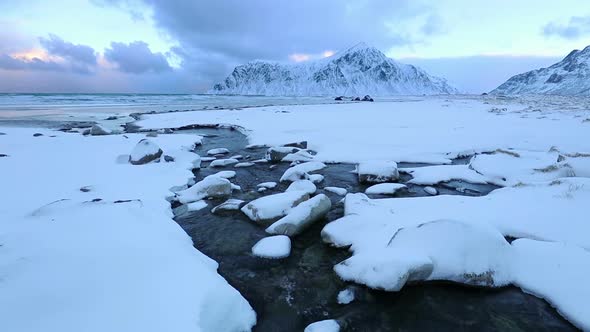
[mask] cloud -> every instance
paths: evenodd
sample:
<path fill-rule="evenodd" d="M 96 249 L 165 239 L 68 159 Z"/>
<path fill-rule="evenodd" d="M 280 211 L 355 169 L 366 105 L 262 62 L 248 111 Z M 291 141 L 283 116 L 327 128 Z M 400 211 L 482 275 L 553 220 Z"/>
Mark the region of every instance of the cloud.
<path fill-rule="evenodd" d="M 46 61 L 36 57 L 29 59 L 21 58 L 12 56 L 5 54 L 0 54 L 0 69 L 11 70 L 22 70 L 45 71 L 65 71 L 66 69 L 61 65 L 55 62 L 51 61 Z"/>
<path fill-rule="evenodd" d="M 116 64 L 119 70 L 123 72 L 137 74 L 146 73 L 148 72 L 159 73 L 173 70 L 172 69 L 165 56 L 161 52 L 152 53 L 147 43 L 140 41 L 136 41 L 128 44 L 115 42 L 111 42 L 111 48 L 105 49 L 104 55 L 107 60 Z"/>
<path fill-rule="evenodd" d="M 577 39 L 585 35 L 590 35 L 590 16 L 583 17 L 579 16 L 575 16 L 570 18 L 566 24 L 560 24 L 555 22 L 551 22 L 544 26 L 542 31 L 545 36 L 550 37 L 555 36 L 563 38 L 572 40 Z"/>
<path fill-rule="evenodd" d="M 39 38 L 40 43 L 50 54 L 58 56 L 70 61 L 82 64 L 93 66 L 97 65 L 97 57 L 93 48 L 85 45 L 77 45 L 65 41 L 56 35 L 50 34 L 48 38 L 43 37 Z"/>
<path fill-rule="evenodd" d="M 211 85 L 231 72 L 234 66 L 256 59 L 286 61 L 295 54 L 304 55 L 320 54 L 327 50 L 342 50 L 361 41 L 384 50 L 399 45 L 417 44 L 440 27 L 433 17 L 424 32 L 418 28 L 408 33 L 407 26 L 421 25 L 434 13 L 428 1 L 404 0 L 279 0 L 275 1 L 253 0 L 188 1 L 184 0 L 143 0 L 151 15 L 150 19 L 166 37 L 177 42 L 182 54 L 191 56 L 182 58 L 183 66 Z M 100 0 L 102 4 L 110 4 L 118 8 L 127 8 L 137 0 Z"/>

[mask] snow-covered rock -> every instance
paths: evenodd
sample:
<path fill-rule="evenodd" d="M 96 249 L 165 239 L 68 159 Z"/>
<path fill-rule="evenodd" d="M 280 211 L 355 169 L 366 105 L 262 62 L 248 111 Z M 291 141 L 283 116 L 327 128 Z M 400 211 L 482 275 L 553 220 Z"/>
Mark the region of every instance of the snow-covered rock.
<path fill-rule="evenodd" d="M 282 160 L 282 161 L 287 162 L 305 162 L 313 160 L 314 156 L 308 151 L 304 150 L 300 150 L 300 151 L 286 155 Z"/>
<path fill-rule="evenodd" d="M 90 129 L 89 134 L 93 136 L 98 136 L 107 135 L 111 134 L 111 130 L 108 129 L 99 124 L 94 124 Z"/>
<path fill-rule="evenodd" d="M 366 189 L 365 192 L 367 194 L 393 195 L 394 194 L 399 190 L 406 188 L 406 185 L 397 183 L 381 183 L 372 186 Z"/>
<path fill-rule="evenodd" d="M 235 177 L 236 176 L 236 172 L 234 171 L 227 170 L 223 171 L 220 171 L 216 173 L 206 176 L 209 177 L 219 177 L 227 179 L 231 179 Z"/>
<path fill-rule="evenodd" d="M 326 167 L 325 163 L 317 162 L 306 162 L 293 166 L 286 170 L 280 179 L 281 182 L 288 181 L 292 182 L 298 180 L 305 179 L 309 179 L 309 173 L 320 170 Z"/>
<path fill-rule="evenodd" d="M 403 94 L 407 95 L 420 94 L 442 94 L 457 93 L 456 89 L 449 85 L 445 79 L 432 76 L 421 69 L 411 65 L 401 64 L 387 57 L 380 51 L 363 43 L 359 43 L 353 47 L 327 58 L 295 64 L 286 64 L 260 61 L 256 61 L 236 67 L 230 75 L 222 82 L 215 85 L 208 93 L 224 94 L 282 96 L 331 95 L 329 96 L 346 94 L 351 95 L 389 95 Z"/>
<path fill-rule="evenodd" d="M 392 161 L 366 161 L 368 162 L 363 162 L 358 165 L 357 170 L 360 183 L 376 183 L 394 181 L 399 178 L 399 174 L 398 170 L 397 163 Z"/>
<path fill-rule="evenodd" d="M 163 152 L 158 145 L 148 139 L 141 139 L 134 148 L 129 156 L 129 163 L 135 165 L 139 165 L 146 164 L 152 161 L 157 160 L 161 157 Z"/>
<path fill-rule="evenodd" d="M 270 234 L 281 234 L 289 236 L 295 236 L 299 234 L 312 224 L 326 215 L 329 211 L 331 207 L 331 201 L 325 194 L 320 194 L 301 203 L 289 211 L 287 215 L 277 221 L 267 228 L 266 232 Z"/>
<path fill-rule="evenodd" d="M 331 192 L 340 196 L 344 196 L 348 193 L 347 189 L 339 187 L 325 187 L 324 190 Z"/>
<path fill-rule="evenodd" d="M 209 167 L 215 168 L 216 167 L 223 167 L 236 164 L 240 162 L 236 159 L 218 159 L 213 161 L 209 164 Z"/>
<path fill-rule="evenodd" d="M 277 185 L 277 183 L 275 182 L 264 182 L 259 184 L 258 183 L 257 188 L 274 189 Z"/>
<path fill-rule="evenodd" d="M 309 193 L 302 191 L 290 191 L 288 192 L 275 194 L 262 197 L 250 202 L 241 208 L 241 211 L 253 221 L 260 223 L 264 223 L 270 221 L 275 220 L 284 216 L 294 207 L 304 201 L 309 200 Z"/>
<path fill-rule="evenodd" d="M 312 181 L 308 180 L 297 180 L 292 182 L 286 190 L 286 192 L 293 191 L 303 191 L 311 195 L 315 193 L 317 191 L 317 187 L 316 186 Z"/>
<path fill-rule="evenodd" d="M 453 180 L 458 180 L 476 184 L 483 184 L 487 183 L 487 178 L 484 176 L 478 173 L 467 165 L 438 165 L 434 166 L 430 166 L 411 168 L 404 168 L 403 171 L 410 174 L 413 178 L 407 182 L 422 185 L 432 185 L 443 182 L 447 182 Z"/>
<path fill-rule="evenodd" d="M 268 161 L 273 162 L 279 162 L 283 160 L 283 158 L 290 154 L 300 151 L 300 149 L 299 148 L 291 147 L 286 147 L 282 146 L 280 147 L 272 147 L 267 150 L 265 157 Z"/>
<path fill-rule="evenodd" d="M 477 286 L 499 287 L 509 284 L 511 280 L 510 269 L 510 245 L 499 232 L 490 227 L 484 227 L 452 220 L 439 220 L 421 224 L 415 227 L 400 228 L 390 239 L 386 248 L 377 252 L 361 252 L 335 266 L 335 270 L 342 279 L 364 284 L 370 287 L 392 291 L 399 291 L 408 281 L 431 280 L 445 280 Z"/>
<path fill-rule="evenodd" d="M 255 164 L 251 162 L 242 162 L 235 164 L 234 167 L 237 168 L 242 168 L 254 166 Z"/>
<path fill-rule="evenodd" d="M 232 185 L 230 181 L 220 176 L 209 176 L 185 190 L 176 193 L 178 201 L 182 203 L 187 203 L 196 201 L 211 197 L 212 198 L 225 197 L 231 195 L 232 189 Z"/>
<path fill-rule="evenodd" d="M 252 253 L 257 257 L 277 259 L 288 257 L 290 253 L 291 249 L 291 241 L 289 237 L 284 235 L 277 235 L 264 238 L 257 242 L 252 248 Z"/>
<path fill-rule="evenodd" d="M 434 196 L 438 195 L 438 190 L 436 188 L 429 186 L 427 186 L 423 188 L 424 192 L 432 196 Z"/>
<path fill-rule="evenodd" d="M 549 67 L 527 72 L 514 76 L 491 92 L 493 94 L 544 94 L 575 95 L 590 96 L 590 45 L 582 50 L 574 50 L 561 61 Z"/>
<path fill-rule="evenodd" d="M 304 332 L 339 332 L 340 330 L 340 326 L 337 321 L 330 319 L 326 320 L 315 322 L 307 326 L 304 330 Z"/>
<path fill-rule="evenodd" d="M 323 182 L 325 177 L 323 175 L 319 174 L 313 174 L 309 175 L 309 180 L 316 184 Z"/>
<path fill-rule="evenodd" d="M 230 151 L 226 148 L 215 148 L 207 151 L 207 154 L 211 156 L 216 155 L 228 154 Z"/>
<path fill-rule="evenodd" d="M 337 296 L 337 303 L 340 304 L 348 304 L 355 300 L 355 294 L 353 289 L 349 287 L 339 292 Z"/>
<path fill-rule="evenodd" d="M 219 205 L 214 207 L 211 211 L 211 213 L 215 214 L 221 211 L 236 211 L 238 210 L 244 205 L 245 201 L 238 199 L 229 199 L 223 203 Z"/>
<path fill-rule="evenodd" d="M 187 210 L 190 211 L 198 211 L 203 209 L 207 207 L 207 203 L 205 201 L 201 200 L 200 200 L 198 201 L 197 201 L 187 204 Z"/>

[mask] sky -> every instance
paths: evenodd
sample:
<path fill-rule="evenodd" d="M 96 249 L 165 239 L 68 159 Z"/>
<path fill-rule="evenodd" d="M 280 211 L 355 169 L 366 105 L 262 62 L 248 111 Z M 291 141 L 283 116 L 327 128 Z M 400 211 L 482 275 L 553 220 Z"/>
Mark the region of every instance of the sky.
<path fill-rule="evenodd" d="M 205 1 L 179 0 L 0 0 L 0 92 L 95 92 L 202 93 L 227 76 L 235 66 L 254 60 L 268 60 L 288 62 L 304 62 L 328 56 L 362 41 L 377 48 L 398 61 L 416 65 L 435 75 L 444 77 L 461 90 L 470 93 L 480 93 L 490 91 L 515 74 L 551 65 L 561 59 L 574 49 L 581 49 L 590 44 L 590 0 L 435 0 L 227 0 Z"/>

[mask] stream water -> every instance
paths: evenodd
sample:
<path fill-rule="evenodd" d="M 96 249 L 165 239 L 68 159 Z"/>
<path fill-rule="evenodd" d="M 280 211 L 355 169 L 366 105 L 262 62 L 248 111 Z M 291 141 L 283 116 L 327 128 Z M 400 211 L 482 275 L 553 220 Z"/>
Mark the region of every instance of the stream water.
<path fill-rule="evenodd" d="M 312 322 L 327 319 L 337 319 L 344 331 L 405 331 L 409 330 L 428 331 L 533 331 L 577 330 L 566 321 L 545 301 L 524 293 L 516 287 L 506 287 L 498 289 L 473 288 L 449 283 L 427 283 L 407 286 L 397 293 L 378 291 L 341 281 L 333 270 L 333 266 L 351 255 L 347 250 L 333 248 L 321 241 L 320 232 L 325 224 L 343 215 L 342 197 L 320 189 L 326 186 L 344 187 L 350 192 L 364 192 L 365 186 L 359 185 L 351 164 L 332 164 L 320 172 L 326 179 L 317 187 L 332 199 L 333 207 L 327 217 L 293 239 L 291 256 L 280 260 L 263 259 L 251 255 L 251 247 L 259 240 L 267 236 L 263 228 L 255 224 L 239 211 L 231 211 L 213 215 L 209 210 L 225 200 L 210 200 L 208 208 L 176 216 L 176 221 L 192 238 L 196 248 L 219 263 L 219 273 L 247 299 L 257 313 L 256 331 L 301 331 Z M 260 182 L 277 181 L 289 165 L 285 163 L 278 164 L 271 169 L 269 164 L 259 164 L 245 168 L 228 167 L 211 169 L 203 162 L 203 168 L 195 173 L 197 180 L 221 170 L 235 170 L 237 175 L 232 181 L 243 189 L 232 197 L 248 201 L 270 194 L 283 192 L 288 184 L 281 184 L 260 194 L 255 188 Z M 182 131 L 206 136 L 197 152 L 203 156 L 211 148 L 226 147 L 234 154 L 249 156 L 250 160 L 262 158 L 266 148 L 246 149 L 247 140 L 239 131 L 224 129 L 197 129 Z M 486 194 L 497 187 L 485 185 L 473 186 L 459 181 L 436 187 L 441 194 L 466 195 Z M 343 305 L 337 303 L 337 294 L 347 287 L 353 290 L 356 298 L 351 304 Z M 421 186 L 411 186 L 394 197 L 426 196 Z M 452 187 L 464 187 L 472 190 L 460 192 Z M 400 167 L 420 166 L 401 163 Z"/>

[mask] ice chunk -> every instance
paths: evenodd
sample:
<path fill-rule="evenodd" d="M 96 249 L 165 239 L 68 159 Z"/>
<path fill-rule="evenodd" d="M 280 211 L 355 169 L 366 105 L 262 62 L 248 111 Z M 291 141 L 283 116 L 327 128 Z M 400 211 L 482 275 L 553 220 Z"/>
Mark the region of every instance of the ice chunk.
<path fill-rule="evenodd" d="M 207 151 L 207 154 L 211 156 L 213 155 L 228 154 L 230 151 L 226 148 L 214 148 L 216 149 L 211 149 Z"/>
<path fill-rule="evenodd" d="M 398 190 L 405 188 L 406 188 L 406 185 L 395 183 L 381 183 L 372 186 L 366 189 L 365 192 L 367 194 L 374 194 L 391 195 L 395 194 Z"/>
<path fill-rule="evenodd" d="M 289 236 L 294 236 L 299 234 L 316 221 L 324 217 L 329 211 L 331 207 L 331 201 L 325 194 L 320 194 L 302 203 L 290 210 L 288 214 L 274 223 L 266 229 L 266 232 L 272 234 L 281 234 Z"/>
<path fill-rule="evenodd" d="M 259 198 L 250 202 L 240 209 L 240 210 L 253 221 L 260 223 L 275 220 L 284 216 L 294 207 L 300 203 L 309 199 L 309 193 L 302 191 L 290 191 L 288 192 L 275 194 Z"/>
<path fill-rule="evenodd" d="M 326 167 L 325 163 L 317 162 L 305 162 L 289 168 L 284 173 L 280 180 L 281 182 L 286 181 L 294 181 L 304 179 L 309 179 L 309 173 L 320 170 Z"/>
<path fill-rule="evenodd" d="M 325 187 L 324 190 L 331 192 L 340 196 L 344 196 L 348 193 L 347 189 L 339 187 Z"/>
<path fill-rule="evenodd" d="M 134 148 L 129 156 L 129 163 L 135 165 L 139 165 L 146 164 L 152 161 L 157 160 L 160 158 L 163 152 L 158 145 L 147 139 L 141 139 Z"/>
<path fill-rule="evenodd" d="M 187 189 L 179 192 L 177 194 L 178 201 L 182 203 L 187 203 L 197 201 L 209 197 L 217 198 L 231 195 L 232 186 L 229 180 L 219 176 L 209 176 Z"/>
<path fill-rule="evenodd" d="M 264 258 L 271 258 L 278 259 L 288 257 L 290 253 L 291 249 L 291 241 L 289 237 L 284 235 L 277 235 L 264 238 L 257 242 L 252 248 L 252 253 L 256 256 Z"/>
<path fill-rule="evenodd" d="M 219 159 L 212 161 L 209 165 L 209 167 L 215 168 L 216 167 L 222 167 L 231 165 L 236 164 L 239 162 L 237 159 Z"/>
<path fill-rule="evenodd" d="M 331 320 L 326 320 L 315 322 L 307 326 L 304 330 L 304 332 L 339 332 L 340 330 L 340 326 L 337 322 L 337 321 L 330 319 Z"/>
<path fill-rule="evenodd" d="M 359 182 L 364 183 L 375 183 L 393 181 L 397 180 L 399 178 L 399 174 L 396 162 L 390 161 L 366 161 L 368 162 L 363 162 L 358 165 L 358 172 Z"/>
<path fill-rule="evenodd" d="M 234 167 L 237 168 L 242 168 L 254 166 L 255 164 L 251 162 L 242 162 L 235 164 Z"/>
<path fill-rule="evenodd" d="M 243 200 L 237 199 L 228 199 L 228 200 L 221 204 L 215 207 L 211 210 L 211 213 L 216 213 L 222 211 L 236 211 L 240 209 L 245 202 Z"/>
<path fill-rule="evenodd" d="M 311 181 L 309 180 L 297 180 L 292 182 L 286 190 L 287 192 L 290 191 L 304 191 L 311 195 L 315 193 L 317 189 L 316 185 Z"/>

